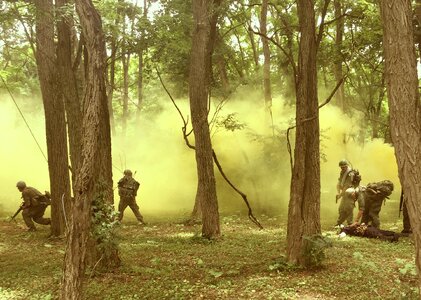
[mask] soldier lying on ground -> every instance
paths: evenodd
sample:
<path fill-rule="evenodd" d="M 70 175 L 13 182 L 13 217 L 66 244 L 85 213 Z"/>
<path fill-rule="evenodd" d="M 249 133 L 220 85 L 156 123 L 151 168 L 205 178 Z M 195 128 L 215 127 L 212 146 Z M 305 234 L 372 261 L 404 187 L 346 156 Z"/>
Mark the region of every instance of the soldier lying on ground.
<path fill-rule="evenodd" d="M 340 233 L 344 233 L 347 235 L 364 237 L 371 238 L 377 238 L 381 240 L 393 242 L 397 242 L 399 238 L 399 234 L 392 231 L 382 230 L 379 229 L 373 226 L 362 223 L 363 224 L 355 224 L 341 228 L 341 229 Z"/>

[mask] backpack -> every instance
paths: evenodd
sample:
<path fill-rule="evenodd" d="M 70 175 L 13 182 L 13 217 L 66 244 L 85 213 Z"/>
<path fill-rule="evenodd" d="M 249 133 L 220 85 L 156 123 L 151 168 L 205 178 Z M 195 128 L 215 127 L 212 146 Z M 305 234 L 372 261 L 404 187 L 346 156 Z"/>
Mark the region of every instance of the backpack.
<path fill-rule="evenodd" d="M 354 188 L 358 187 L 360 183 L 362 178 L 361 175 L 357 169 L 354 169 L 349 172 L 353 175 L 353 178 L 352 183 L 351 183 Z"/>
<path fill-rule="evenodd" d="M 383 181 L 372 183 L 367 184 L 366 192 L 369 197 L 375 201 L 382 201 L 386 199 L 386 198 L 389 199 L 389 197 L 393 191 L 394 187 L 393 183 L 389 180 L 383 180 Z"/>
<path fill-rule="evenodd" d="M 124 177 L 118 182 L 119 192 L 119 196 L 122 197 L 133 197 L 137 196 L 137 192 L 139 188 L 140 184 L 135 180 L 132 178 L 128 178 Z"/>

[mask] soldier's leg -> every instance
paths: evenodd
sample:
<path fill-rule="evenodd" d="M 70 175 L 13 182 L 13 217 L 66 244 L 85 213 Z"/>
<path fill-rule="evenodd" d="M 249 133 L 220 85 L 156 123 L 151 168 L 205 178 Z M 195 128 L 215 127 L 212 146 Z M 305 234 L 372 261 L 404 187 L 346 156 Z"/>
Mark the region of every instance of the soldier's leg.
<path fill-rule="evenodd" d="M 380 220 L 379 215 L 382 207 L 382 203 L 384 202 L 376 202 L 374 206 L 373 204 L 370 214 L 370 215 L 373 227 L 380 228 Z"/>
<path fill-rule="evenodd" d="M 353 207 L 350 207 L 348 210 L 348 216 L 346 220 L 347 220 L 347 224 L 350 225 L 353 223 Z"/>
<path fill-rule="evenodd" d="M 144 223 L 143 218 L 143 217 L 140 212 L 139 210 L 139 206 L 137 204 L 135 198 L 129 205 L 129 206 L 133 212 L 139 222 Z"/>
<path fill-rule="evenodd" d="M 23 219 L 29 230 L 34 231 L 36 230 L 36 228 L 33 221 L 32 220 L 32 214 L 30 208 L 25 208 L 24 210 L 23 208 L 22 215 Z"/>
<path fill-rule="evenodd" d="M 39 205 L 38 207 L 34 208 L 33 219 L 36 223 L 44 225 L 50 225 L 51 223 L 51 219 L 49 218 L 44 218 L 43 216 L 45 212 L 46 208 L 46 206 L 44 205 Z"/>
<path fill-rule="evenodd" d="M 343 198 L 342 198 L 340 203 L 338 211 L 339 213 L 339 217 L 338 217 L 336 225 L 340 225 L 347 219 L 347 215 L 345 207 L 345 202 Z"/>
<path fill-rule="evenodd" d="M 372 223 L 372 227 L 373 226 L 376 228 L 380 228 L 380 224 L 379 213 L 375 212 L 372 212 L 370 215 Z"/>
<path fill-rule="evenodd" d="M 127 208 L 128 204 L 125 198 L 120 198 L 119 206 L 118 207 L 119 213 L 118 220 L 121 221 L 122 221 L 124 213 L 124 210 Z"/>
<path fill-rule="evenodd" d="M 372 200 L 371 202 L 370 198 L 366 198 L 365 201 L 364 207 L 364 211 L 361 219 L 361 223 L 367 224 L 369 223 L 371 219 L 370 215 L 372 210 Z"/>

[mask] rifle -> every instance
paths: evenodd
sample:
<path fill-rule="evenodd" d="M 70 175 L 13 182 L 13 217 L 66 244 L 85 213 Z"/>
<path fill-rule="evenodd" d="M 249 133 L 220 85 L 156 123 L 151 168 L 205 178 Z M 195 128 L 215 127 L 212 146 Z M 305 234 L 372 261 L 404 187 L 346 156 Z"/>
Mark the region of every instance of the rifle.
<path fill-rule="evenodd" d="M 14 219 L 23 209 L 23 207 L 22 204 L 11 218 L 10 221 L 14 220 Z"/>
<path fill-rule="evenodd" d="M 336 198 L 335 203 L 337 204 L 339 199 L 342 197 L 342 194 L 338 195 L 336 195 L 335 198 Z"/>

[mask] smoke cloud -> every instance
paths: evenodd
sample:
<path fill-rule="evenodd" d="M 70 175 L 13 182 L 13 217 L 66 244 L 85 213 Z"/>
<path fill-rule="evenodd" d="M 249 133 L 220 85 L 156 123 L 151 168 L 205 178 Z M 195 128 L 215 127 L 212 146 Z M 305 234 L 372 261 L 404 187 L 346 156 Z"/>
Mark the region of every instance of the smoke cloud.
<path fill-rule="evenodd" d="M 294 109 L 284 105 L 283 99 L 273 98 L 272 116 L 265 110 L 261 92 L 245 88 L 238 91 L 218 111 L 217 123 L 212 123 L 212 143 L 224 171 L 234 185 L 247 195 L 255 214 L 280 215 L 286 218 L 289 198 L 290 178 L 290 158 L 287 150 L 286 129 L 293 124 Z M 141 183 L 137 198 L 141 211 L 147 221 L 149 216 L 158 216 L 163 214 L 188 215 L 193 208 L 197 185 L 197 178 L 194 152 L 185 145 L 181 131 L 182 123 L 180 116 L 169 100 L 164 97 L 160 102 L 161 109 L 152 113 L 142 113 L 139 121 L 131 120 L 125 137 L 118 128 L 116 136 L 112 138 L 113 172 L 116 205 L 119 201 L 115 183 L 122 177 L 123 169 L 132 169 L 135 178 Z M 337 217 L 338 206 L 334 200 L 339 172 L 338 161 L 346 158 L 362 175 L 362 184 L 388 179 L 395 183 L 395 191 L 381 213 L 392 222 L 396 221 L 400 188 L 393 148 L 381 140 L 366 141 L 362 143 L 358 136 L 361 130 L 358 116 L 351 119 L 342 114 L 337 108 L 327 105 L 320 110 L 321 140 L 321 151 L 324 158 L 321 162 L 321 209 L 322 223 L 333 225 Z M 47 164 L 18 111 L 8 95 L 0 96 L 0 138 L 3 144 L 0 148 L 2 170 L 0 174 L 0 214 L 11 214 L 20 204 L 20 194 L 15 186 L 17 181 L 22 180 L 41 191 L 50 189 Z M 222 213 L 246 213 L 247 209 L 241 197 L 228 186 L 215 167 L 219 205 Z M 45 128 L 42 108 L 35 111 L 29 108 L 23 112 L 44 153 L 46 153 Z M 176 100 L 185 117 L 190 114 L 187 99 Z M 212 105 L 210 119 L 217 109 L 217 105 Z M 126 219 L 134 218 L 129 211 L 125 215 Z M 294 129 L 289 139 L 294 142 Z M 192 134 L 189 141 L 194 145 L 194 139 Z M 20 103 L 29 102 L 18 99 Z"/>

